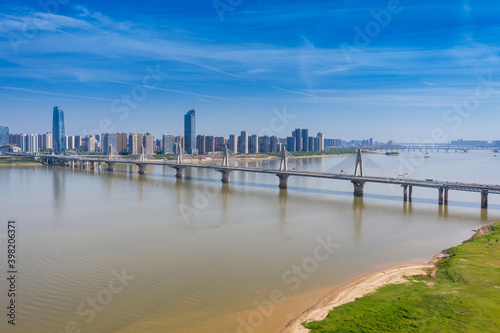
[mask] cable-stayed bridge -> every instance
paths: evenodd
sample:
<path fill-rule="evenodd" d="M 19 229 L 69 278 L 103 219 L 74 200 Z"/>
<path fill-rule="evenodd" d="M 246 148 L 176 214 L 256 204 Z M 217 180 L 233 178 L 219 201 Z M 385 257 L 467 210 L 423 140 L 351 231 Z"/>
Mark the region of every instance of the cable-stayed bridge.
<path fill-rule="evenodd" d="M 230 173 L 234 171 L 273 174 L 279 178 L 279 189 L 287 190 L 289 177 L 309 177 L 327 179 L 333 179 L 350 181 L 354 187 L 354 195 L 360 197 L 364 195 L 364 184 L 369 183 L 379 183 L 396 185 L 403 187 L 403 200 L 411 202 L 413 197 L 413 187 L 433 188 L 438 190 L 438 204 L 448 206 L 450 190 L 458 191 L 477 192 L 481 194 L 481 208 L 488 209 L 488 194 L 500 194 L 500 185 L 473 184 L 469 183 L 411 179 L 395 176 L 374 162 L 368 156 L 362 155 L 360 148 L 356 155 L 349 156 L 324 172 L 307 170 L 307 166 L 299 159 L 292 155 L 283 148 L 280 160 L 276 161 L 264 160 L 259 167 L 248 166 L 242 158 L 233 153 L 225 146 L 222 155 L 214 155 L 212 160 L 208 162 L 202 162 L 200 157 L 191 156 L 178 146 L 177 160 L 161 160 L 149 158 L 149 154 L 143 148 L 141 154 L 135 159 L 118 155 L 115 150 L 111 149 L 111 154 L 103 156 L 61 155 L 21 154 L 8 153 L 12 157 L 27 157 L 39 160 L 48 165 L 87 169 L 100 170 L 102 165 L 107 165 L 106 171 L 112 172 L 116 164 L 136 164 L 139 168 L 138 174 L 146 174 L 146 165 L 159 165 L 168 166 L 176 170 L 176 178 L 182 178 L 185 168 L 197 168 L 212 169 L 220 173 L 222 183 L 230 183 Z"/>

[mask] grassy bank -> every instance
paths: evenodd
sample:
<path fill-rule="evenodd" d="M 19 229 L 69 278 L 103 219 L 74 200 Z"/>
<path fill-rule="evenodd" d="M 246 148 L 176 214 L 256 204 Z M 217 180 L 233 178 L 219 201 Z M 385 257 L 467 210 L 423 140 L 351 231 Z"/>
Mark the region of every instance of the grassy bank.
<path fill-rule="evenodd" d="M 313 333 L 340 332 L 500 332 L 500 260 L 500 222 L 486 234 L 475 238 L 466 243 L 446 250 L 452 256 L 439 262 L 434 276 L 416 277 L 408 278 L 408 283 L 388 285 L 379 289 L 374 293 L 338 307 L 330 312 L 327 318 L 322 321 L 305 324 Z"/>

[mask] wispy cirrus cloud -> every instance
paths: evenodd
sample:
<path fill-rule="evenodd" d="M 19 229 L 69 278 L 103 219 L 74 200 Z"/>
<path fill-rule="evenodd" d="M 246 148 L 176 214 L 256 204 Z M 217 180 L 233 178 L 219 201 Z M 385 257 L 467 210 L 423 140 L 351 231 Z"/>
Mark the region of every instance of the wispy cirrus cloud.
<path fill-rule="evenodd" d="M 59 31 L 66 29 L 89 29 L 92 25 L 86 21 L 66 16 L 40 12 L 36 12 L 34 13 L 30 13 L 18 15 L 4 14 L 0 14 L 0 32 L 8 33 L 9 32 L 21 32 L 29 30 L 52 31 L 52 32 Z"/>
<path fill-rule="evenodd" d="M 92 96 L 88 96 L 69 94 L 45 91 L 16 87 L 2 86 L 1 88 L 3 89 L 19 91 L 27 92 L 32 93 L 50 95 L 57 96 L 72 97 L 81 99 L 85 99 L 96 100 L 113 102 L 115 100 L 106 98 Z"/>

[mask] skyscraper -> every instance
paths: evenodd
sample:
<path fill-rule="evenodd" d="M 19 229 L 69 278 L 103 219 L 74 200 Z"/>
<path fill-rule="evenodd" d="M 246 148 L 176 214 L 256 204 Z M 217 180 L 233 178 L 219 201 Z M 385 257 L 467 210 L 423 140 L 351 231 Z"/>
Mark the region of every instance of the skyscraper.
<path fill-rule="evenodd" d="M 125 133 L 117 133 L 117 145 L 115 148 L 119 154 L 127 154 L 127 134 Z"/>
<path fill-rule="evenodd" d="M 270 141 L 270 146 L 269 151 L 272 152 L 278 152 L 282 150 L 280 149 L 278 149 L 278 145 L 279 141 L 278 137 L 274 136 L 271 136 Z"/>
<path fill-rule="evenodd" d="M 132 131 L 129 135 L 129 146 L 128 153 L 131 155 L 140 155 L 142 152 L 142 147 L 143 141 L 142 134 L 140 133 L 132 133 Z"/>
<path fill-rule="evenodd" d="M 228 144 L 228 148 L 235 154 L 237 154 L 238 150 L 237 142 L 237 138 L 235 134 L 231 134 L 229 137 Z"/>
<path fill-rule="evenodd" d="M 9 138 L 9 129 L 8 127 L 0 126 L 0 145 L 5 145 L 9 144 L 10 139 Z"/>
<path fill-rule="evenodd" d="M 305 152 L 309 151 L 309 144 L 308 129 L 302 129 L 301 133 L 302 137 L 302 151 L 306 151 Z"/>
<path fill-rule="evenodd" d="M 215 152 L 215 137 L 213 136 L 206 136 L 205 139 L 205 153 L 207 154 Z"/>
<path fill-rule="evenodd" d="M 103 133 L 102 136 L 102 150 L 103 154 L 108 155 L 114 153 L 114 151 L 119 151 L 117 150 L 118 142 L 118 138 L 116 133 Z"/>
<path fill-rule="evenodd" d="M 174 136 L 172 135 L 163 135 L 163 148 L 164 154 L 172 154 L 175 152 L 174 149 Z"/>
<path fill-rule="evenodd" d="M 42 135 L 42 148 L 45 149 L 52 149 L 53 140 L 52 138 L 52 134 L 51 132 L 47 132 L 47 133 Z"/>
<path fill-rule="evenodd" d="M 322 151 L 326 150 L 324 148 L 325 144 L 324 143 L 325 139 L 324 138 L 324 134 L 322 132 L 318 132 L 317 134 L 318 142 L 319 140 L 318 147 L 318 151 Z"/>
<path fill-rule="evenodd" d="M 205 148 L 205 136 L 203 135 L 198 135 L 196 138 L 196 145 L 198 152 L 198 154 L 203 155 L 207 154 L 206 153 Z"/>
<path fill-rule="evenodd" d="M 196 148 L 196 122 L 195 111 L 196 110 L 192 109 L 186 113 L 184 121 L 184 128 L 185 136 L 184 134 L 185 151 L 190 154 L 192 154 L 194 148 L 195 150 Z"/>
<path fill-rule="evenodd" d="M 239 139 L 239 152 L 242 154 L 248 154 L 248 135 L 247 131 L 242 131 L 240 136 Z"/>
<path fill-rule="evenodd" d="M 259 153 L 259 136 L 256 134 L 252 134 L 249 141 L 249 152 L 252 153 Z"/>
<path fill-rule="evenodd" d="M 295 151 L 296 143 L 296 138 L 294 137 L 287 137 L 287 144 L 286 146 L 288 151 L 293 152 Z"/>
<path fill-rule="evenodd" d="M 303 146 L 302 145 L 303 141 L 302 140 L 301 133 L 301 129 L 295 129 L 292 134 L 292 135 L 295 139 L 295 146 L 293 150 L 289 150 L 292 151 L 302 151 Z M 288 144 L 287 145 L 288 147 Z"/>
<path fill-rule="evenodd" d="M 153 155 L 154 153 L 154 137 L 152 133 L 145 133 L 143 136 L 143 146 L 146 151 L 145 154 L 148 155 Z"/>
<path fill-rule="evenodd" d="M 215 137 L 215 151 L 220 151 L 221 153 L 224 149 L 225 144 L 226 146 L 226 139 L 223 137 Z"/>
<path fill-rule="evenodd" d="M 74 140 L 74 136 L 65 136 L 65 148 L 68 150 L 74 150 L 75 148 Z"/>
<path fill-rule="evenodd" d="M 25 143 L 25 151 L 30 153 L 34 153 L 38 152 L 38 138 L 37 134 L 27 134 L 25 138 L 26 142 Z"/>
<path fill-rule="evenodd" d="M 53 136 L 53 149 L 56 154 L 65 154 L 65 133 L 64 116 L 64 112 L 56 106 L 53 109 L 53 128 L 52 132 Z"/>
<path fill-rule="evenodd" d="M 185 150 L 185 144 L 184 137 L 182 136 L 176 136 L 174 137 L 174 141 L 176 148 L 175 147 L 174 152 L 175 154 L 179 154 L 179 150 L 177 149 L 181 149 Z"/>

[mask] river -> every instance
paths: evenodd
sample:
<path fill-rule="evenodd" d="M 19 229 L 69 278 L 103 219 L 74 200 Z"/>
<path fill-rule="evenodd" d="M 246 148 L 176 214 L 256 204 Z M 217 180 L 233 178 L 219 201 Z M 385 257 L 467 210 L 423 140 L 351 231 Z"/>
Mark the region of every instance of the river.
<path fill-rule="evenodd" d="M 346 181 L 290 177 L 288 191 L 278 190 L 278 178 L 273 175 L 231 172 L 229 185 L 220 184 L 220 174 L 212 170 L 187 169 L 183 180 L 176 179 L 174 170 L 163 166 L 147 167 L 147 175 L 138 176 L 136 166 L 117 165 L 114 172 L 85 170 L 42 166 L 0 166 L 1 267 L 6 263 L 7 220 L 15 219 L 17 227 L 17 319 L 12 332 L 166 332 L 173 333 L 196 332 L 277 332 L 291 319 L 327 292 L 360 276 L 401 263 L 428 261 L 434 254 L 471 236 L 472 230 L 500 218 L 500 196 L 490 194 L 490 210 L 480 210 L 480 194 L 450 191 L 450 207 L 438 207 L 437 190 L 414 188 L 414 203 L 403 203 L 401 188 L 380 184 L 365 184 L 365 198 L 353 198 L 352 184 Z M 370 159 L 394 175 L 407 168 L 412 178 L 446 180 L 500 185 L 499 158 L 489 151 L 472 151 L 468 153 L 431 153 L 428 159 L 416 159 L 406 152 L 399 156 L 369 155 Z M 302 158 L 302 163 L 310 170 L 326 170 L 346 157 Z M 0 292 L 4 297 L 8 287 L 6 279 L 1 277 Z M 0 324 L 2 333 L 10 326 L 3 318 Z M 256 161 L 249 164 L 272 163 L 267 161 Z"/>

